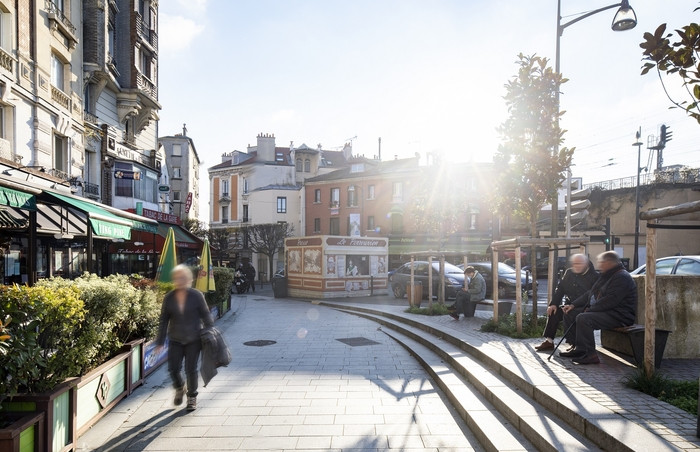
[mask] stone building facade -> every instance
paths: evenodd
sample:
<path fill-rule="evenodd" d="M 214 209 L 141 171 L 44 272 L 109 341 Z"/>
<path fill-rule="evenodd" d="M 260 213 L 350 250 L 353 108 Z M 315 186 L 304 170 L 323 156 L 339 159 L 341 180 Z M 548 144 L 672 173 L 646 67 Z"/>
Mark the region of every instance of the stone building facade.
<path fill-rule="evenodd" d="M 182 219 L 199 218 L 200 198 L 200 181 L 199 177 L 200 161 L 194 142 L 190 137 L 186 136 L 186 128 L 183 126 L 183 133 L 159 138 L 159 144 L 165 155 L 165 161 L 170 178 L 168 185 L 170 189 L 170 212 Z"/>

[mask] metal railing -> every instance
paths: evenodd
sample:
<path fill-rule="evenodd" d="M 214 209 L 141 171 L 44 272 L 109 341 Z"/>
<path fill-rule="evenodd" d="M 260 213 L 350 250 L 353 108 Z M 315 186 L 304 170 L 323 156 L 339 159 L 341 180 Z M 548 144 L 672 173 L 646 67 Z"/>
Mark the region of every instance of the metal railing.
<path fill-rule="evenodd" d="M 150 97 L 155 100 L 157 100 L 158 94 L 156 85 L 150 81 L 147 77 L 140 73 L 137 73 L 137 88 L 142 91 Z"/>
<path fill-rule="evenodd" d="M 54 1 L 50 0 L 46 0 L 45 5 L 47 12 L 52 15 L 60 21 L 64 27 L 69 30 L 74 36 L 76 32 L 76 28 L 65 15 L 61 9 L 57 5 Z"/>
<path fill-rule="evenodd" d="M 99 197 L 99 185 L 93 183 L 87 182 L 83 182 L 83 190 L 85 195 L 93 197 Z"/>
<path fill-rule="evenodd" d="M 70 179 L 70 175 L 67 172 L 53 168 L 45 170 L 47 173 L 59 179 L 67 181 Z"/>
<path fill-rule="evenodd" d="M 665 184 L 687 184 L 700 183 L 700 168 L 689 169 L 675 169 L 642 174 L 640 176 L 640 185 Z M 596 182 L 588 184 L 584 184 L 582 188 L 599 188 L 603 190 L 612 190 L 624 188 L 632 188 L 636 186 L 637 182 L 636 175 L 626 177 Z"/>
<path fill-rule="evenodd" d="M 136 28 L 139 34 L 144 40 L 146 42 L 151 45 L 156 52 L 158 47 L 158 39 L 157 34 L 154 30 L 150 28 L 150 24 L 146 23 L 146 22 L 139 13 L 135 13 L 136 17 Z"/>

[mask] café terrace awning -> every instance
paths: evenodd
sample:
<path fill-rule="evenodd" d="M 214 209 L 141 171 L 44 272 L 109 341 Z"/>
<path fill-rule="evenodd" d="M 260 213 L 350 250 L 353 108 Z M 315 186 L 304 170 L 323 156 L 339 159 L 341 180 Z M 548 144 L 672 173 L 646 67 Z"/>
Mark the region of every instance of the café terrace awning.
<path fill-rule="evenodd" d="M 80 199 L 45 190 L 44 193 L 64 204 L 86 213 L 93 231 L 97 236 L 110 238 L 127 240 L 131 238 L 131 229 L 133 225 L 132 221 L 120 217 L 111 213 L 97 205 Z"/>
<path fill-rule="evenodd" d="M 158 228 L 158 235 L 164 238 L 167 236 L 168 230 L 172 226 L 175 236 L 175 242 L 177 247 L 182 248 L 200 248 L 202 244 L 198 239 L 194 238 L 180 226 L 173 224 L 159 223 Z"/>

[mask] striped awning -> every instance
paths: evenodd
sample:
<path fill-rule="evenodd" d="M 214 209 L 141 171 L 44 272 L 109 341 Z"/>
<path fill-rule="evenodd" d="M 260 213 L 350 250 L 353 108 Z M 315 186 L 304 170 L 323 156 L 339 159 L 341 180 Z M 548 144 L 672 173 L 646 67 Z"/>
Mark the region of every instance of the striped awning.
<path fill-rule="evenodd" d="M 28 219 L 24 218 L 19 218 L 15 216 L 10 212 L 4 209 L 0 209 L 0 229 L 24 229 L 28 227 L 29 223 Z"/>

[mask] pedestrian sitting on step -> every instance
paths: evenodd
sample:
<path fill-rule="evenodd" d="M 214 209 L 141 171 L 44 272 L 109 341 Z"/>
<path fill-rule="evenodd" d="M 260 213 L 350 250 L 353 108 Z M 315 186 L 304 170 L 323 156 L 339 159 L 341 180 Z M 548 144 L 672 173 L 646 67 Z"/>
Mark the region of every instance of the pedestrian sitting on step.
<path fill-rule="evenodd" d="M 474 314 L 467 311 L 467 305 L 472 302 L 474 303 L 485 300 L 486 287 L 486 283 L 482 275 L 472 266 L 467 266 L 464 271 L 465 281 L 468 281 L 468 285 L 465 287 L 457 291 L 454 304 L 455 310 L 449 314 L 454 320 L 459 320 L 459 314 L 464 314 L 465 319 L 470 313 L 472 317 Z"/>
<path fill-rule="evenodd" d="M 570 268 L 566 270 L 555 291 L 550 304 L 547 309 L 547 321 L 544 332 L 544 341 L 534 349 L 540 352 L 548 352 L 554 350 L 554 339 L 559 326 L 565 319 L 563 307 L 569 304 L 589 291 L 599 276 L 587 256 L 583 254 L 573 254 L 570 258 Z M 570 345 L 569 352 L 575 341 L 575 330 L 567 328 L 570 324 L 583 309 L 570 311 L 565 322 L 565 330 L 569 333 L 565 338 L 566 343 Z"/>

